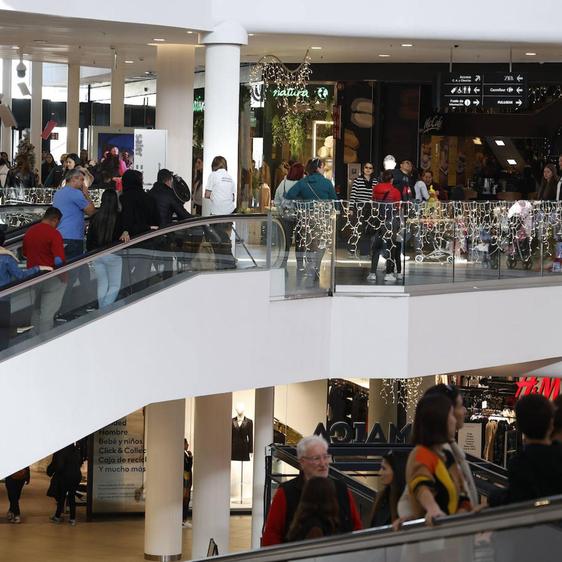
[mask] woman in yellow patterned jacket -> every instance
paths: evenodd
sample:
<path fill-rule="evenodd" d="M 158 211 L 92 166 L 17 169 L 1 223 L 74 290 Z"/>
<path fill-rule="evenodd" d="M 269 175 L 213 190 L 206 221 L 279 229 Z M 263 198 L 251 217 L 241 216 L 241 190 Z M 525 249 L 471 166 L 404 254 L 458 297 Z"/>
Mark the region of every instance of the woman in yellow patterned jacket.
<path fill-rule="evenodd" d="M 451 402 L 445 395 L 430 395 L 423 397 L 417 405 L 413 431 L 413 442 L 415 446 L 409 456 L 406 469 L 406 477 L 410 501 L 414 518 L 425 516 L 427 524 L 431 525 L 434 518 L 473 510 L 465 492 L 466 488 L 462 473 L 451 452 L 446 445 L 455 438 L 456 420 Z"/>

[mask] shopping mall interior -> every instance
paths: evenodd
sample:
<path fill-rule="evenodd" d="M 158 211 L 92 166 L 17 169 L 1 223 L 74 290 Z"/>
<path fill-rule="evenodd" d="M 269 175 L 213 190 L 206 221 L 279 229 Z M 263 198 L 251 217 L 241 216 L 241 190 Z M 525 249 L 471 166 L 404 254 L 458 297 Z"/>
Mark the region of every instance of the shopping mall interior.
<path fill-rule="evenodd" d="M 465 8 L 440 0 L 423 4 L 409 0 L 394 9 L 365 0 L 317 5 L 287 0 L 282 11 L 270 0 L 165 0 L 162 6 L 140 0 L 134 5 L 72 5 L 64 0 L 0 0 L 0 235 L 0 423 L 0 562 L 198 560 L 213 556 L 230 562 L 408 560 L 548 561 L 557 559 L 562 543 L 562 490 L 519 502 L 498 502 L 510 488 L 513 464 L 530 446 L 517 406 L 528 397 L 543 397 L 554 413 L 562 376 L 562 351 L 557 325 L 562 309 L 562 5 L 474 1 Z M 465 409 L 447 446 L 462 453 L 475 493 L 471 514 L 452 508 L 440 517 L 402 517 L 391 505 L 387 522 L 373 523 L 382 498 L 398 502 L 384 476 L 389 457 L 414 456 L 422 401 L 439 385 L 459 391 Z M 288 514 L 281 545 L 266 541 L 281 491 L 289 498 L 290 483 L 307 476 L 307 461 L 323 463 L 334 495 L 347 487 L 352 508 L 338 507 L 338 526 L 352 511 L 360 522 L 353 529 L 296 539 Z M 31 264 L 30 235 L 79 175 L 85 203 L 79 209 L 80 240 L 61 233 L 67 260 Z M 168 179 L 175 212 L 134 231 L 124 221 L 134 176 L 136 196 L 161 201 L 154 190 Z M 116 200 L 111 240 L 94 243 L 110 197 Z M 326 440 L 325 455 L 310 457 L 301 440 L 314 434 Z M 216 202 L 218 174 L 233 187 L 225 208 Z M 74 461 L 76 483 L 61 492 L 62 465 Z M 68 242 L 79 243 L 81 250 L 71 256 Z M 20 274 L 5 274 L 8 261 Z M 291 509 L 304 510 L 298 495 Z"/>

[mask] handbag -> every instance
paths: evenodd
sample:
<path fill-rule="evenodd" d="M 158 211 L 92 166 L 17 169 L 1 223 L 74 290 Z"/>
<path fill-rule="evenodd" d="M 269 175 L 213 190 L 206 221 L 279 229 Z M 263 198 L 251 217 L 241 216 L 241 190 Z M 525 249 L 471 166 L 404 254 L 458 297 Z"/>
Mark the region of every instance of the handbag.
<path fill-rule="evenodd" d="M 295 201 L 291 200 L 285 198 L 286 192 L 286 177 L 283 182 L 283 194 L 281 204 L 281 214 L 283 219 L 290 220 L 296 220 L 297 215 Z"/>

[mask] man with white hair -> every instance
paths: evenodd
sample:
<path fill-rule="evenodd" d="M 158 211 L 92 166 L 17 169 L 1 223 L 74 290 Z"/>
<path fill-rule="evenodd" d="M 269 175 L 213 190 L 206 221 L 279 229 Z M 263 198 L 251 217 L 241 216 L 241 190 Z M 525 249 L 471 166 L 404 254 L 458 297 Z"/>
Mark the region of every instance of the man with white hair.
<path fill-rule="evenodd" d="M 286 542 L 289 529 L 298 505 L 305 482 L 311 478 L 322 477 L 327 478 L 332 457 L 328 452 L 328 444 L 324 438 L 320 436 L 314 435 L 302 438 L 297 445 L 297 456 L 301 470 L 299 476 L 280 485 L 274 497 L 269 511 L 262 538 L 262 546 L 269 546 Z M 336 480 L 334 482 L 337 494 L 339 507 L 340 532 L 349 532 L 361 529 L 362 525 L 352 494 L 343 482 Z"/>

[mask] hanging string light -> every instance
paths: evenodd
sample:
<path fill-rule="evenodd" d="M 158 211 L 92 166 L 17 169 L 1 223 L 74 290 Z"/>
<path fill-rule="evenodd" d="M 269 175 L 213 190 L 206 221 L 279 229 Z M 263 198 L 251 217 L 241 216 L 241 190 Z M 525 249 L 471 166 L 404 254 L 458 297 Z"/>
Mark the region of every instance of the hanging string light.
<path fill-rule="evenodd" d="M 274 96 L 279 107 L 283 108 L 287 112 L 297 112 L 309 106 L 309 99 L 307 87 L 312 73 L 310 66 L 311 58 L 307 49 L 303 61 L 294 69 L 290 69 L 275 55 L 269 54 L 262 57 L 250 68 L 250 83 L 263 82 L 265 92 L 273 85 L 279 94 L 284 94 Z"/>
<path fill-rule="evenodd" d="M 387 404 L 401 405 L 405 408 L 412 404 L 416 404 L 422 396 L 422 383 L 423 379 L 419 377 L 403 379 L 383 379 L 382 382 L 381 396 Z"/>

